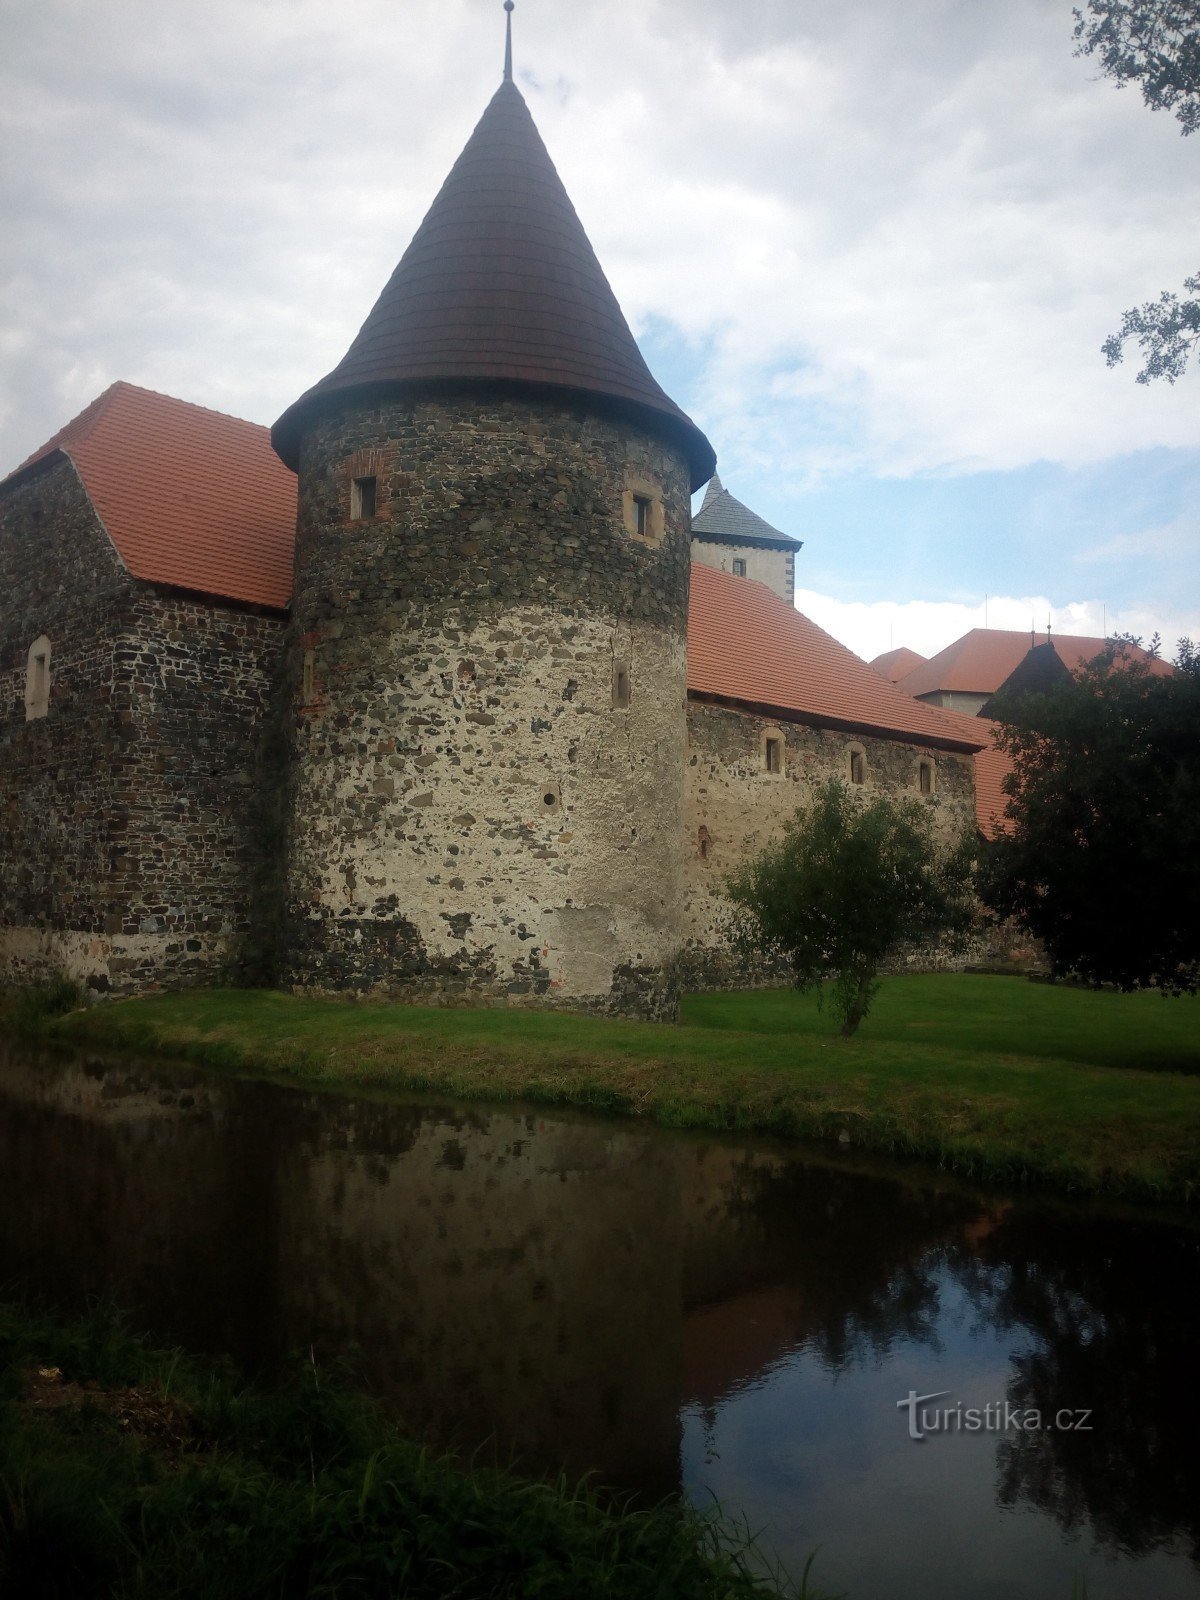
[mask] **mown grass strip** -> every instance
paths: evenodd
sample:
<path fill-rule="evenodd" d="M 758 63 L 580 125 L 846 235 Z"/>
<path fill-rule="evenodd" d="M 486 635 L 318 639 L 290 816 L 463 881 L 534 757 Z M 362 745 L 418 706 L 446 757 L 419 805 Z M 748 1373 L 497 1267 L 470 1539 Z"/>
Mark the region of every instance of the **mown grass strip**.
<path fill-rule="evenodd" d="M 888 978 L 861 1029 L 862 1038 L 875 1041 L 922 1042 L 961 1049 L 1011 1053 L 1140 1070 L 1200 1073 L 1200 997 L 1173 997 L 1154 992 L 1129 993 L 1087 990 L 1017 978 L 966 974 L 927 974 Z M 752 1032 L 827 1034 L 833 1029 L 830 1015 L 821 1011 L 816 995 L 780 990 L 755 993 L 717 993 L 685 996 L 682 1020 L 694 1026 Z"/>
<path fill-rule="evenodd" d="M 1062 1059 L 1031 1049 L 980 1048 L 961 1037 L 971 1032 L 966 1020 L 939 1036 L 834 1038 L 809 1026 L 739 1029 L 737 1009 L 677 1027 L 514 1010 L 454 1010 L 309 999 L 267 991 L 193 991 L 98 1006 L 43 1024 L 53 1038 L 112 1049 L 179 1056 L 215 1067 L 278 1076 L 299 1083 L 416 1090 L 462 1098 L 528 1101 L 650 1117 L 668 1125 L 850 1141 L 860 1149 L 918 1156 L 962 1173 L 1005 1183 L 1038 1182 L 1072 1190 L 1176 1201 L 1191 1199 L 1200 1180 L 1200 1077 Z M 774 996 L 738 996 L 742 1020 L 771 1020 Z M 938 978 L 936 1018 L 966 1003 L 951 980 Z M 693 996 L 684 1014 L 704 1010 Z"/>

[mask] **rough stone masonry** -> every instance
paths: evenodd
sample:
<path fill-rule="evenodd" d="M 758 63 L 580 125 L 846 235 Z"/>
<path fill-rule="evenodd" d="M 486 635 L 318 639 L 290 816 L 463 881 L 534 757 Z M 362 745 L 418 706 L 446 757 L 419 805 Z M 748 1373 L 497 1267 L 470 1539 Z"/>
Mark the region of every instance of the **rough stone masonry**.
<path fill-rule="evenodd" d="M 474 1001 L 521 999 L 651 1015 L 673 1014 L 675 997 L 663 965 L 678 943 L 682 892 L 681 850 L 690 486 L 679 448 L 630 422 L 559 402 L 465 396 L 348 407 L 308 431 L 301 450 L 297 556 L 288 681 L 295 710 L 288 854 L 288 977 L 294 984 Z M 657 511 L 640 537 L 627 523 L 628 498 L 635 491 Z M 354 517 L 354 483 L 375 479 L 375 514 Z"/>

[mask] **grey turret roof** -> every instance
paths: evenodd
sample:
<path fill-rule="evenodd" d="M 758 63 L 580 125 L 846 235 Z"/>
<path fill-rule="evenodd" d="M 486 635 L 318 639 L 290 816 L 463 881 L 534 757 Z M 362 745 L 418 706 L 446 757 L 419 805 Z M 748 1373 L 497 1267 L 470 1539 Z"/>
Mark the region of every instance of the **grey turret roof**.
<path fill-rule="evenodd" d="M 797 550 L 802 548 L 802 542 L 777 530 L 753 512 L 724 488 L 718 475 L 714 474 L 708 485 L 703 503 L 692 521 L 692 535 L 705 541 L 782 550 Z"/>

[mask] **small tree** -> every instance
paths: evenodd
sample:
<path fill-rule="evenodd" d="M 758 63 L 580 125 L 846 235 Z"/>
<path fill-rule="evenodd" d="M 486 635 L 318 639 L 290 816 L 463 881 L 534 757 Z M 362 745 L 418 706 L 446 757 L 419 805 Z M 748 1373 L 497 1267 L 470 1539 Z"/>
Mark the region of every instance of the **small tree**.
<path fill-rule="evenodd" d="M 736 907 L 735 936 L 741 944 L 788 960 L 797 989 L 808 990 L 830 978 L 832 1001 L 844 1037 L 854 1034 L 878 989 L 877 974 L 883 962 L 906 945 L 941 935 L 959 943 L 975 918 L 970 883 L 974 846 L 972 836 L 948 853 L 936 848 L 929 809 L 915 801 L 897 801 L 881 795 L 865 801 L 834 779 L 820 791 L 810 809 L 797 811 L 779 839 L 728 881 L 727 890 Z"/>

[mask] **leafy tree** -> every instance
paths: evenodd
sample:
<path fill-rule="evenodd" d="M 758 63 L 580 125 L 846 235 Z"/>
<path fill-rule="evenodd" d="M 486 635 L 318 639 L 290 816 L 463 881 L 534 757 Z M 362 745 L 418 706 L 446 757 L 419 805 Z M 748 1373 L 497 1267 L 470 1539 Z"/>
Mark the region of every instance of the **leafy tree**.
<path fill-rule="evenodd" d="M 1200 7 L 1195 0 L 1088 0 L 1086 11 L 1074 10 L 1075 55 L 1097 57 L 1103 72 L 1121 87 L 1130 82 L 1140 84 L 1145 104 L 1152 109 L 1173 111 L 1185 136 L 1200 129 Z M 1145 362 L 1136 380 L 1144 384 L 1161 377 L 1173 384 L 1186 371 L 1191 353 L 1200 346 L 1200 273 L 1183 281 L 1191 299 L 1162 290 L 1159 299 L 1125 311 L 1120 332 L 1110 335 L 1101 348 L 1110 367 L 1122 361 L 1127 340 L 1137 338 Z"/>
<path fill-rule="evenodd" d="M 1159 299 L 1125 311 L 1120 331 L 1109 336 L 1101 348 L 1110 367 L 1122 362 L 1126 340 L 1137 338 L 1145 362 L 1135 381 L 1144 384 L 1162 376 L 1172 384 L 1185 373 L 1192 352 L 1200 343 L 1200 274 L 1184 280 L 1184 288 L 1197 297 L 1182 300 L 1173 292 L 1162 290 Z"/>
<path fill-rule="evenodd" d="M 958 942 L 975 920 L 969 885 L 975 844 L 971 838 L 949 853 L 936 848 L 929 809 L 916 801 L 899 802 L 882 795 L 864 801 L 835 779 L 820 790 L 811 808 L 796 812 L 778 842 L 769 846 L 729 881 L 727 889 L 738 911 L 734 934 L 741 946 L 786 959 L 799 989 L 808 990 L 831 978 L 832 1003 L 844 1037 L 855 1033 L 878 989 L 877 974 L 883 962 L 907 944 L 942 935 Z"/>
<path fill-rule="evenodd" d="M 1185 135 L 1200 130 L 1200 9 L 1195 0 L 1088 0 L 1085 12 L 1074 9 L 1076 56 L 1097 56 L 1104 74 L 1115 80 L 1119 88 L 1130 82 L 1140 84 L 1145 104 L 1151 109 L 1173 111 Z"/>
<path fill-rule="evenodd" d="M 1043 942 L 1056 972 L 1127 989 L 1157 986 L 1170 993 L 1195 992 L 1200 983 L 1200 655 L 1183 640 L 1172 676 L 1156 675 L 1120 643 L 1053 690 L 996 708 L 1002 727 L 997 737 L 1015 765 L 1003 784 L 1009 797 L 1007 829 L 985 852 L 980 871 L 980 895 L 997 913 L 1014 918 Z"/>

